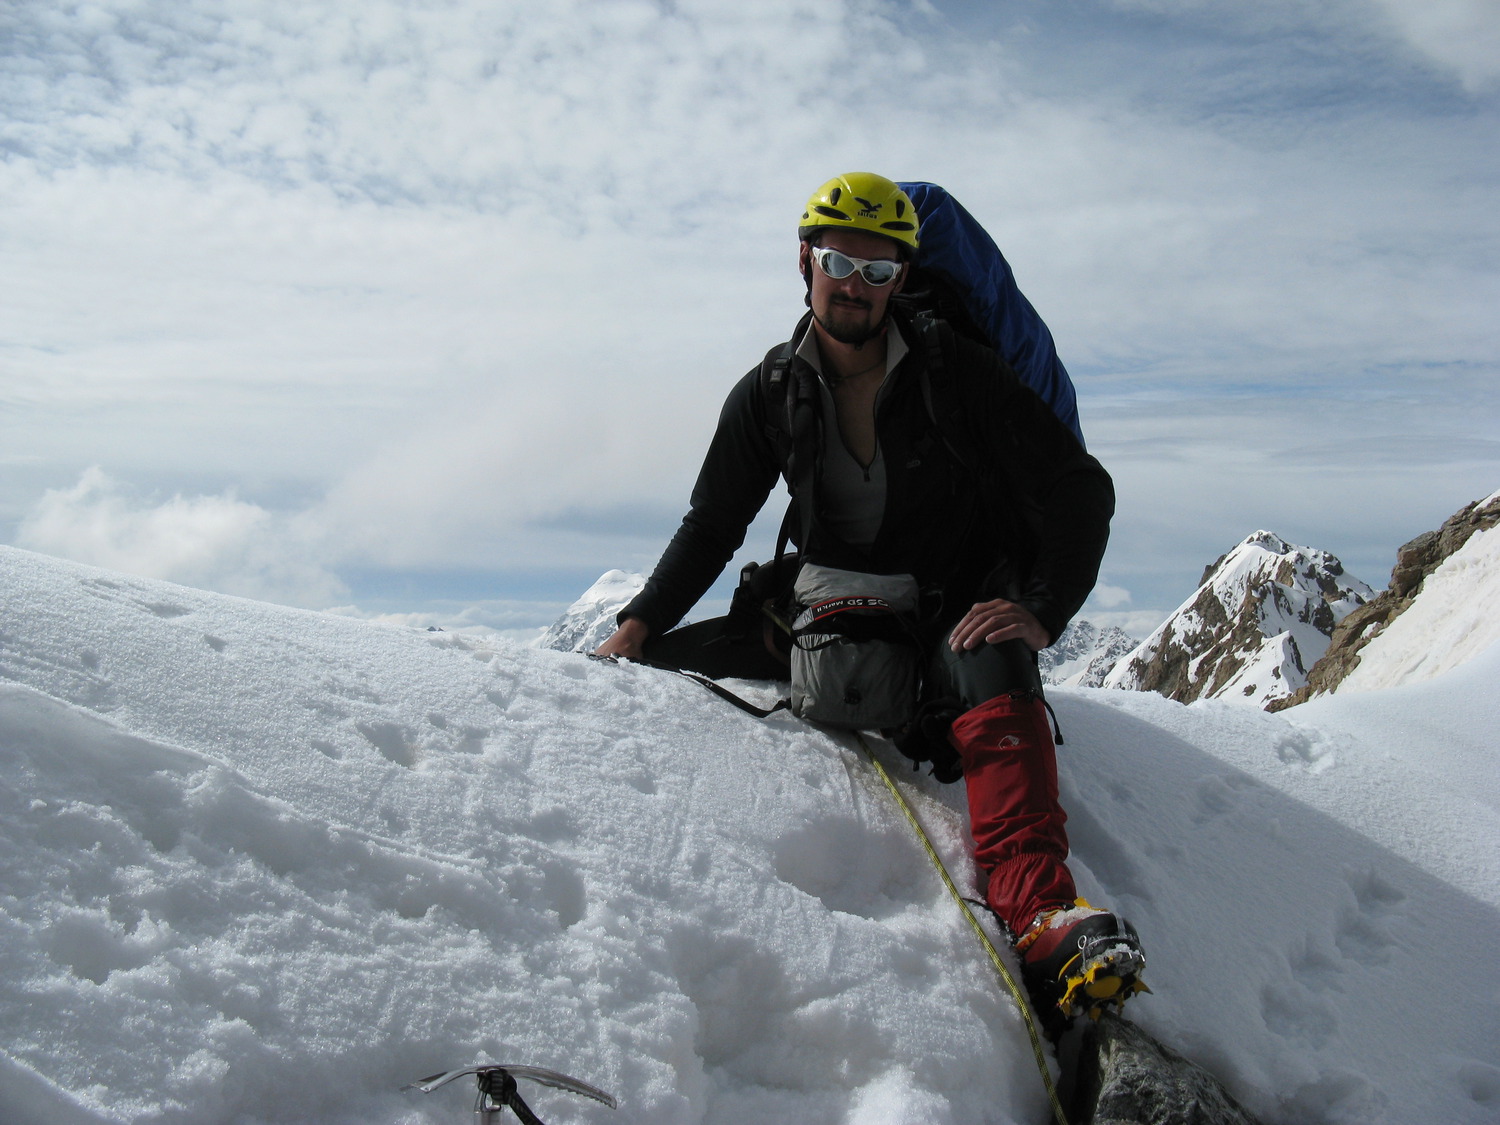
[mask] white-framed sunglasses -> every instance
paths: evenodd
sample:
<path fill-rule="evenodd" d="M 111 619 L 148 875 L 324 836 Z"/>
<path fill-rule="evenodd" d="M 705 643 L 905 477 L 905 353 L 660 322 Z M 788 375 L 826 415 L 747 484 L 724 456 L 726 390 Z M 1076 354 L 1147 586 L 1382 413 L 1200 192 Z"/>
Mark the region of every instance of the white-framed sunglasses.
<path fill-rule="evenodd" d="M 812 256 L 823 273 L 835 280 L 842 280 L 858 270 L 866 284 L 879 287 L 889 284 L 900 275 L 904 263 L 893 260 L 869 260 L 853 257 L 830 247 L 817 247 L 812 250 Z"/>

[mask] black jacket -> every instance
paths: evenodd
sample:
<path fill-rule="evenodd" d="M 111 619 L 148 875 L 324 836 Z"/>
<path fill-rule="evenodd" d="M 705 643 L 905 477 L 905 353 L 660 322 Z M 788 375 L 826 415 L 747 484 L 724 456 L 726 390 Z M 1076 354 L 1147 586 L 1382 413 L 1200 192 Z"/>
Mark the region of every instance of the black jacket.
<path fill-rule="evenodd" d="M 936 363 L 925 335 L 903 320 L 899 327 L 910 345 L 876 411 L 877 444 L 886 470 L 887 494 L 882 526 L 868 553 L 841 542 L 822 529 L 816 514 L 817 494 L 792 501 L 815 504 L 810 543 L 797 543 L 805 557 L 827 565 L 877 573 L 911 573 L 938 601 L 932 618 L 954 623 L 977 600 L 1005 596 L 1034 613 L 1054 641 L 1083 603 L 1097 578 L 1114 506 L 1113 484 L 1104 469 L 992 350 L 943 328 L 943 359 Z M 654 635 L 673 627 L 714 582 L 743 542 L 746 530 L 787 468 L 786 425 L 769 404 L 760 364 L 730 391 L 691 496 L 691 507 L 643 590 L 620 614 L 642 618 Z M 790 380 L 817 378 L 805 362 L 792 358 Z M 809 328 L 806 316 L 793 336 L 794 347 Z M 801 520 L 788 518 L 796 541 Z"/>

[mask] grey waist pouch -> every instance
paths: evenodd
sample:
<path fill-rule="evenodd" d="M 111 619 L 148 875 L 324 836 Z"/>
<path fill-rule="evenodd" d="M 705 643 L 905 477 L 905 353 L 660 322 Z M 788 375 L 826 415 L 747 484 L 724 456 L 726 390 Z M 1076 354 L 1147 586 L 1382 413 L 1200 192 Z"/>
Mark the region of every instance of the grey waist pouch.
<path fill-rule="evenodd" d="M 915 710 L 919 691 L 920 649 L 913 630 L 920 592 L 912 575 L 874 575 L 841 570 L 804 563 L 793 588 L 796 604 L 791 659 L 792 713 L 810 721 L 842 728 L 888 730 L 908 722 Z"/>

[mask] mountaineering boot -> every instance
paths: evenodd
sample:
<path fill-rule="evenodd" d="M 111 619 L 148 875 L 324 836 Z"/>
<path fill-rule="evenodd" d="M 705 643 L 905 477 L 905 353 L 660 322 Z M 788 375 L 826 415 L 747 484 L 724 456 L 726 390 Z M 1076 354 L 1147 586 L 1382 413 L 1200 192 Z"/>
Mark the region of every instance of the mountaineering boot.
<path fill-rule="evenodd" d="M 1140 977 L 1146 963 L 1137 934 L 1128 922 L 1079 898 L 1071 905 L 1042 910 L 1014 943 L 1033 1004 L 1053 1036 L 1083 1012 L 1096 1021 L 1106 1008 L 1122 1009 L 1126 999 L 1148 989 Z"/>
<path fill-rule="evenodd" d="M 1043 700 L 1034 690 L 1020 690 L 996 696 L 952 721 L 948 739 L 961 756 L 976 860 L 985 876 L 985 903 L 1017 938 L 1015 945 L 1032 1002 L 1049 1037 L 1056 1039 L 1080 1012 L 1096 1018 L 1107 1008 L 1120 1009 L 1129 997 L 1147 988 L 1139 979 L 1145 962 L 1136 933 L 1127 923 L 1079 898 L 1067 863 L 1066 816 L 1060 804 L 1054 743 Z"/>

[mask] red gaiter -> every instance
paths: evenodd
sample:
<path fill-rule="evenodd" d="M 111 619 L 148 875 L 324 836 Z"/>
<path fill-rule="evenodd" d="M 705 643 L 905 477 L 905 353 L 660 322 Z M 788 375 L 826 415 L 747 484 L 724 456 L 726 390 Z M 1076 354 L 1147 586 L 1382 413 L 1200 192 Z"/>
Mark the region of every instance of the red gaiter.
<path fill-rule="evenodd" d="M 961 755 L 977 863 L 987 875 L 986 902 L 1018 934 L 1024 931 L 1037 913 L 1047 908 L 1072 904 L 1078 893 L 1065 862 L 1069 848 L 1065 828 L 1066 815 L 1060 805 L 1054 744 L 1044 704 L 1027 693 L 997 696 L 953 721 L 949 739 Z"/>

